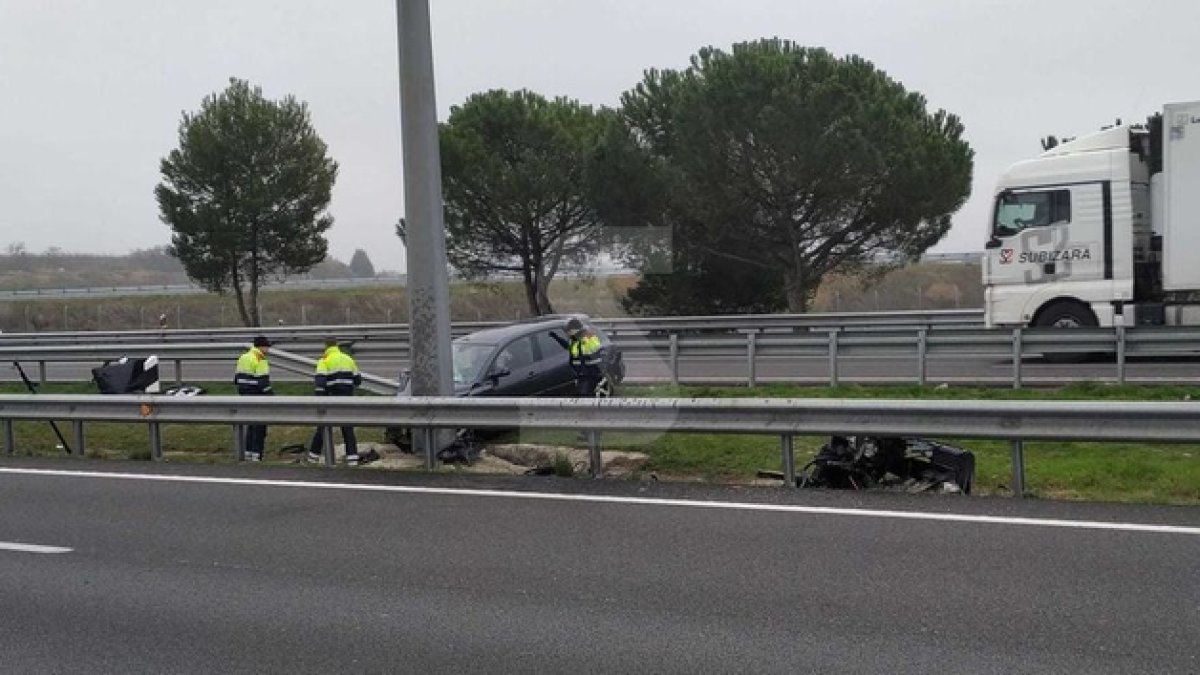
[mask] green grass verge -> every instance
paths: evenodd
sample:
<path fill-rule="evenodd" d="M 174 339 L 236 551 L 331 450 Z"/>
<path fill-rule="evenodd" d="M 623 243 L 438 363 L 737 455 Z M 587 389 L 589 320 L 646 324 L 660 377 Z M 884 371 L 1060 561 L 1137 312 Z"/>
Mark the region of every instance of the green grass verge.
<path fill-rule="evenodd" d="M 161 429 L 164 456 L 170 461 L 185 463 L 216 463 L 232 461 L 233 440 L 231 427 L 227 425 L 163 425 Z M 148 428 L 145 424 L 97 423 L 85 424 L 85 447 L 87 456 L 94 458 L 144 460 L 150 460 Z M 18 454 L 33 456 L 57 456 L 65 454 L 51 426 L 43 421 L 14 423 L 14 430 Z M 268 433 L 267 444 L 271 460 L 289 463 L 299 456 L 278 453 L 278 448 L 297 443 L 308 445 L 314 430 L 312 426 L 299 427 L 271 426 Z M 38 387 L 40 394 L 97 394 L 97 389 L 93 383 L 52 383 Z M 310 395 L 311 385 L 300 382 L 281 382 L 274 386 L 279 395 Z M 201 385 L 210 395 L 232 395 L 237 392 L 231 383 L 206 383 Z M 358 432 L 359 442 L 383 442 L 383 429 L 365 428 Z M 29 391 L 20 383 L 1 383 L 0 394 L 25 394 Z M 69 444 L 74 442 L 71 422 L 59 422 L 58 426 Z"/>
<path fill-rule="evenodd" d="M 1026 444 L 1027 490 L 1033 495 L 1049 498 L 1200 505 L 1200 445 L 1159 445 L 1039 442 Z M 1200 398 L 1200 387 L 1154 386 L 1116 386 L 1094 383 L 1082 383 L 1055 390 L 1020 390 L 981 388 L 860 387 L 795 387 L 775 385 L 751 389 L 743 387 L 629 387 L 624 393 L 629 396 L 648 397 L 880 398 L 923 399 L 1012 399 L 1174 401 Z M 722 482 L 748 482 L 759 469 L 777 470 L 780 465 L 778 438 L 734 435 L 606 433 L 602 438 L 605 449 L 643 451 L 651 458 L 645 470 L 670 479 L 699 479 Z M 171 461 L 222 462 L 231 459 L 231 432 L 227 426 L 176 425 L 163 428 L 164 451 Z M 96 457 L 149 459 L 145 426 L 95 423 L 87 425 L 88 454 Z M 944 439 L 976 453 L 976 488 L 979 494 L 1007 494 L 1010 477 L 1009 447 L 1006 442 Z M 40 455 L 61 454 L 52 431 L 42 421 L 15 424 L 19 453 Z M 271 427 L 267 448 L 272 451 L 290 443 L 308 443 L 312 427 Z M 522 432 L 510 440 L 578 446 L 574 432 Z M 816 453 L 824 438 L 796 438 L 797 465 L 802 466 Z M 91 384 L 52 385 L 42 388 L 46 393 L 95 393 Z M 281 394 L 307 395 L 308 389 L 304 383 L 281 383 L 277 388 Z M 360 438 L 366 442 L 382 441 L 381 429 L 361 429 Z M 217 384 L 206 387 L 211 394 L 233 394 L 231 385 Z M 0 384 L 0 393 L 24 393 L 21 385 Z M 286 462 L 293 456 L 271 454 L 271 459 Z M 70 424 L 60 426 L 70 441 Z"/>
<path fill-rule="evenodd" d="M 1109 501 L 1200 504 L 1200 445 L 1154 445 L 1098 443 L 1027 442 L 1025 446 L 1027 492 L 1049 498 Z M 1084 382 L 1053 390 L 905 386 L 887 387 L 802 387 L 775 385 L 756 388 L 736 387 L 642 387 L 629 389 L 626 394 L 651 397 L 880 398 L 952 400 L 1071 400 L 1160 401 L 1200 400 L 1200 387 L 1110 385 L 1102 383 Z M 780 463 L 776 439 L 707 436 L 691 438 L 681 435 L 647 445 L 654 467 L 666 473 L 693 470 L 695 460 L 702 458 L 708 471 L 717 470 L 728 478 L 746 478 L 759 468 L 776 469 Z M 1011 481 L 1010 444 L 994 441 L 941 439 L 971 450 L 976 456 L 976 487 L 979 494 L 1008 494 Z M 825 439 L 803 438 L 796 441 L 798 466 L 809 461 Z"/>

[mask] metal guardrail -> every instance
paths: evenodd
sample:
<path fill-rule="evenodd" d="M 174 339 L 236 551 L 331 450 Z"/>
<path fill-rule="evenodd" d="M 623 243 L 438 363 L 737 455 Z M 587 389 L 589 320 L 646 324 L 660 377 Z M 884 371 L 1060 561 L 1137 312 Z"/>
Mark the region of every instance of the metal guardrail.
<path fill-rule="evenodd" d="M 897 374 L 890 382 L 909 382 L 923 386 L 928 383 L 928 365 L 931 358 L 948 358 L 956 356 L 987 357 L 1008 360 L 1011 368 L 1007 384 L 1019 389 L 1024 385 L 1023 364 L 1030 357 L 1064 358 L 1101 354 L 1114 354 L 1113 380 L 1120 384 L 1127 380 L 1127 357 L 1192 355 L 1200 353 L 1200 327 L 1143 327 L 1134 329 L 1117 326 L 1113 328 L 1084 328 L 1067 330 L 1053 328 L 1017 329 L 944 329 L 856 332 L 834 330 L 795 337 L 777 337 L 749 334 L 740 338 L 681 338 L 673 335 L 666 338 L 665 351 L 672 385 L 691 383 L 680 375 L 680 361 L 688 357 L 739 358 L 745 361 L 744 375 L 736 382 L 753 386 L 767 382 L 789 382 L 795 378 L 759 375 L 764 359 L 823 358 L 828 360 L 828 384 L 835 387 L 842 382 L 840 367 L 842 358 L 858 356 L 889 356 L 912 360 L 913 368 L 910 375 Z M 627 343 L 618 341 L 627 356 L 665 352 L 657 341 Z"/>
<path fill-rule="evenodd" d="M 655 378 L 631 374 L 630 382 L 684 384 L 745 384 L 751 386 L 765 383 L 794 382 L 798 378 L 762 372 L 784 359 L 826 360 L 826 382 L 832 386 L 855 380 L 842 376 L 843 359 L 864 356 L 888 356 L 912 362 L 910 373 L 896 372 L 888 381 L 927 385 L 930 360 L 960 357 L 1007 359 L 1011 367 L 1004 383 L 1020 389 L 1026 382 L 1022 366 L 1029 357 L 1108 353 L 1115 355 L 1111 380 L 1123 384 L 1127 379 L 1127 357 L 1194 354 L 1200 352 L 1200 327 L 1132 328 L 1119 327 L 1078 329 L 970 329 L 952 328 L 858 331 L 811 331 L 793 336 L 751 332 L 741 336 L 692 337 L 618 335 L 613 339 L 631 365 L 651 360 L 662 364 L 666 374 Z M 40 381 L 45 381 L 46 362 L 96 362 L 125 355 L 142 356 L 157 354 L 162 362 L 173 363 L 176 381 L 182 384 L 184 362 L 233 362 L 246 347 L 239 343 L 180 343 L 150 344 L 128 343 L 13 346 L 0 342 L 0 361 L 37 362 Z M 397 373 L 409 357 L 407 341 L 376 341 L 357 342 L 355 352 L 359 360 L 394 362 Z M 680 363 L 705 359 L 740 360 L 745 364 L 741 375 L 718 381 L 711 378 L 684 377 Z M 294 353 L 303 349 L 315 354 L 322 350 L 319 342 L 289 344 L 290 350 L 272 349 L 272 361 L 283 369 L 311 375 L 313 361 Z M 394 392 L 396 383 L 387 377 L 368 376 L 376 393 Z"/>
<path fill-rule="evenodd" d="M 985 312 L 981 309 L 953 310 L 893 311 L 833 313 L 658 317 L 607 319 L 592 319 L 596 325 L 614 334 L 637 333 L 663 334 L 689 332 L 735 332 L 739 333 L 766 332 L 783 332 L 819 329 L 889 329 L 931 327 L 983 327 Z"/>
<path fill-rule="evenodd" d="M 118 359 L 124 356 L 140 356 L 156 355 L 161 363 L 173 363 L 176 383 L 183 385 L 184 362 L 223 362 L 232 364 L 247 348 L 240 344 L 201 343 L 197 344 L 169 344 L 145 346 L 107 345 L 0 347 L 0 362 L 32 362 L 38 364 L 38 380 L 43 384 L 47 381 L 45 364 L 49 362 L 96 363 Z M 280 349 L 272 349 L 270 361 L 275 368 L 311 377 L 315 370 L 317 360 Z M 362 373 L 363 383 L 362 388 L 373 393 L 384 395 L 394 395 L 398 389 L 398 381 L 367 373 Z"/>
<path fill-rule="evenodd" d="M 981 327 L 983 322 L 983 310 L 933 310 L 920 312 L 884 312 L 673 317 L 619 318 L 593 318 L 593 323 L 614 336 L 645 335 L 653 336 L 674 333 L 708 333 L 789 332 L 836 328 L 869 330 L 932 327 Z M 317 342 L 327 336 L 360 342 L 407 341 L 410 333 L 406 324 L 363 324 L 332 326 L 297 326 L 245 328 L 173 329 L 122 331 L 87 331 L 16 333 L 0 333 L 0 344 L 65 344 L 207 342 L 236 342 L 261 333 L 277 343 L 302 343 Z M 454 335 L 461 335 L 488 328 L 511 325 L 505 322 L 458 322 L 453 325 Z"/>
<path fill-rule="evenodd" d="M 6 453 L 15 452 L 14 420 L 68 421 L 73 424 L 77 455 L 85 453 L 84 421 L 147 423 L 153 459 L 162 460 L 161 424 L 173 424 L 405 426 L 432 435 L 436 429 L 483 428 L 562 429 L 587 431 L 592 477 L 601 477 L 601 431 L 677 432 L 766 435 L 779 437 L 785 485 L 795 485 L 794 437 L 800 435 L 854 435 L 994 439 L 1012 441 L 1013 490 L 1021 495 L 1024 487 L 1023 441 L 1064 441 L 1181 443 L 1200 441 L 1200 402 L 953 401 L 826 399 L 629 399 L 621 400 L 355 397 L 259 397 L 207 396 L 187 398 L 162 396 L 0 395 L 0 415 Z M 432 452 L 425 458 L 428 469 L 436 467 L 436 456 Z M 331 451 L 325 461 L 332 465 Z"/>

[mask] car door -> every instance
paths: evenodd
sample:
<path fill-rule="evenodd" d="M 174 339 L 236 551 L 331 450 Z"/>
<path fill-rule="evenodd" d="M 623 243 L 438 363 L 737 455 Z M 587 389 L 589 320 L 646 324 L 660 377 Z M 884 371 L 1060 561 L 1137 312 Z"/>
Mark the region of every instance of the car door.
<path fill-rule="evenodd" d="M 575 395 L 575 374 L 570 365 L 567 349 L 550 336 L 550 330 L 543 330 L 533 335 L 538 357 L 536 382 L 537 396 L 558 396 L 569 397 Z"/>
<path fill-rule="evenodd" d="M 496 378 L 493 390 L 486 395 L 492 396 L 519 397 L 536 395 L 537 385 L 537 360 L 535 356 L 534 343 L 531 336 L 526 335 L 514 339 L 499 349 L 489 372 L 508 372 Z"/>

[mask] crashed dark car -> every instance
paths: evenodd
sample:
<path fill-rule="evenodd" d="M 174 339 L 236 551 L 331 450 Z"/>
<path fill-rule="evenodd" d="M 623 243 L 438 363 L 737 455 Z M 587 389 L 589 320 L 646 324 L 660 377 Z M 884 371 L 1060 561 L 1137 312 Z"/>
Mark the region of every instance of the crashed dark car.
<path fill-rule="evenodd" d="M 551 334 L 563 336 L 566 322 L 573 318 L 578 319 L 601 340 L 604 375 L 597 388 L 596 396 L 602 398 L 613 396 L 618 385 L 625 379 L 625 368 L 622 353 L 605 332 L 598 328 L 585 315 L 560 315 L 540 317 L 501 327 L 487 329 L 454 339 L 452 349 L 454 395 L 468 397 L 573 397 L 575 393 L 575 373 L 569 362 L 567 351 Z M 386 433 L 387 440 L 402 447 L 410 446 L 409 429 L 389 427 Z M 399 380 L 399 396 L 411 396 L 411 381 L 408 371 L 403 371 Z"/>

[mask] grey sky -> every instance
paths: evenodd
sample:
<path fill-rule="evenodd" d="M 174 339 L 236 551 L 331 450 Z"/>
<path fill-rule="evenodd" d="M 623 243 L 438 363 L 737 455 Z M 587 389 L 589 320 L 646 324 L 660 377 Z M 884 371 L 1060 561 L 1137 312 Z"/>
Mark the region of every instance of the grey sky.
<path fill-rule="evenodd" d="M 0 0 L 0 245 L 22 240 L 35 252 L 54 245 L 75 252 L 118 253 L 168 242 L 152 196 L 160 157 L 174 147 L 180 114 L 235 76 L 260 84 L 271 98 L 291 93 L 310 104 L 315 125 L 342 168 L 331 208 L 337 222 L 330 234 L 333 254 L 346 260 L 357 246 L 366 248 L 378 268 L 403 269 L 403 250 L 391 229 L 401 210 L 394 0 Z M 1036 153 L 1041 135 L 1077 135 L 1116 119 L 1141 119 L 1168 101 L 1200 99 L 1200 1 L 1156 0 L 1139 3 L 1111 0 L 819 0 L 431 0 L 440 115 L 476 90 L 525 87 L 547 95 L 567 95 L 592 104 L 611 105 L 651 67 L 682 67 L 699 47 L 776 36 L 867 58 L 931 102 L 961 116 L 977 155 L 974 194 L 938 251 L 981 249 L 991 186 L 1004 166 Z"/>

